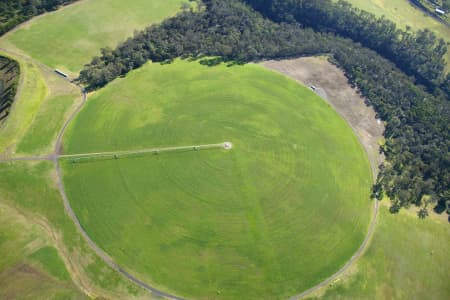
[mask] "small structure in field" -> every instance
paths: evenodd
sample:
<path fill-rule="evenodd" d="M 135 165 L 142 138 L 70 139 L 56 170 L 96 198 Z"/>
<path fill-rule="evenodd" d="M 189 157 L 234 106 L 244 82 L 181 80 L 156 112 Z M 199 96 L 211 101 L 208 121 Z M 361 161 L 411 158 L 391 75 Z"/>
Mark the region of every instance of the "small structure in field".
<path fill-rule="evenodd" d="M 445 15 L 445 11 L 439 8 L 436 8 L 435 10 L 436 14 L 441 15 Z"/>
<path fill-rule="evenodd" d="M 56 73 L 61 76 L 65 78 L 68 78 L 68 75 L 60 70 L 56 69 L 55 68 L 55 73 Z"/>
<path fill-rule="evenodd" d="M 232 149 L 233 146 L 231 142 L 224 142 L 223 144 L 223 148 L 226 150 L 228 150 Z"/>

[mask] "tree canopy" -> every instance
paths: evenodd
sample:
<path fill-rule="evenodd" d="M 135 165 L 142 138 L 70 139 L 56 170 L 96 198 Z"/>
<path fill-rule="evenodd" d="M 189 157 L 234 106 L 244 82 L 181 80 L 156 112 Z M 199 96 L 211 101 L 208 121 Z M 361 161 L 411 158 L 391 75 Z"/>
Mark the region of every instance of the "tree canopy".
<path fill-rule="evenodd" d="M 354 7 L 346 1 L 318 0 L 313 1 L 305 0 L 243 0 L 267 17 L 278 22 L 284 22 L 297 23 L 321 32 L 331 32 L 359 43 L 395 63 L 400 69 L 409 75 L 415 76 L 418 81 L 433 90 L 435 86 L 443 85 L 446 80 L 444 70 L 446 63 L 443 57 L 447 50 L 446 44 L 443 39 L 438 39 L 434 33 L 429 30 L 420 30 L 416 33 L 398 29 L 395 23 L 383 17 L 379 18 L 372 14 Z"/>
<path fill-rule="evenodd" d="M 62 5 L 69 4 L 78 0 L 2 0 L 0 3 L 0 35 L 5 33 L 17 25 L 31 18 L 32 17 L 46 12 L 55 10 Z"/>
<path fill-rule="evenodd" d="M 439 87 L 444 81 L 440 64 L 447 48 L 428 31 L 416 34 L 400 32 L 387 21 L 380 28 L 389 27 L 396 37 L 386 35 L 381 28 L 371 33 L 370 48 L 358 39 L 348 39 L 331 31 L 331 24 L 324 21 L 327 31 L 316 27 L 309 28 L 288 16 L 298 11 L 287 4 L 293 2 L 303 4 L 310 1 L 262 1 L 254 8 L 275 7 L 280 17 L 269 20 L 240 1 L 204 0 L 205 7 L 196 12 L 186 11 L 162 23 L 143 30 L 114 49 L 103 49 L 101 57 L 96 57 L 81 72 L 79 80 L 91 89 L 100 87 L 150 60 L 158 62 L 169 61 L 177 57 L 190 57 L 215 56 L 221 59 L 207 60 L 209 64 L 224 61 L 236 63 L 311 55 L 328 54 L 333 62 L 342 68 L 351 83 L 357 87 L 382 120 L 386 122 L 385 143 L 382 148 L 388 161 L 380 167 L 380 173 L 374 188 L 374 195 L 380 198 L 386 193 L 392 201 L 393 211 L 414 204 L 420 206 L 430 203 L 448 204 L 450 200 L 450 156 L 448 150 L 450 146 L 449 125 L 450 110 L 447 92 Z M 402 62 L 376 50 L 396 38 L 408 40 L 411 48 L 418 44 L 427 57 L 419 60 L 412 54 L 403 56 Z M 353 12 L 354 24 L 365 24 L 357 18 L 366 18 L 369 24 L 373 24 L 373 16 Z M 316 18 L 320 15 L 315 9 L 306 9 L 299 12 L 307 18 Z M 428 91 L 407 74 L 416 74 L 420 83 L 424 78 L 429 84 Z M 338 14 L 349 5 L 339 1 L 333 14 Z M 346 27 L 351 27 L 352 23 L 346 22 Z M 434 70 L 431 74 L 422 70 Z M 316 3 L 328 2 L 323 0 Z"/>
<path fill-rule="evenodd" d="M 15 61 L 11 59 L 6 57 L 0 56 L 0 122 L 7 118 L 15 96 L 17 87 L 18 79 L 20 71 L 19 64 Z"/>

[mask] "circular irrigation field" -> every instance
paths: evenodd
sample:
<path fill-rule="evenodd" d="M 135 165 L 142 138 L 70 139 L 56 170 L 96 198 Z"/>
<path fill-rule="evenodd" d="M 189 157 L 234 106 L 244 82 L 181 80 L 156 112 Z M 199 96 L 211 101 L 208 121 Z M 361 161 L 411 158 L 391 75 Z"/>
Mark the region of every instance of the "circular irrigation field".
<path fill-rule="evenodd" d="M 95 242 L 119 264 L 145 282 L 166 291 L 189 298 L 204 299 L 282 299 L 299 293 L 330 276 L 348 261 L 361 244 L 367 231 L 372 209 L 370 200 L 371 172 L 365 153 L 348 125 L 329 105 L 309 90 L 282 76 L 257 65 L 208 67 L 195 62 L 178 61 L 169 65 L 148 64 L 95 93 L 68 129 L 64 144 L 65 154 L 134 150 L 231 142 L 232 149 L 217 148 L 166 152 L 114 159 L 62 160 L 65 187 L 71 203 L 83 227 Z"/>

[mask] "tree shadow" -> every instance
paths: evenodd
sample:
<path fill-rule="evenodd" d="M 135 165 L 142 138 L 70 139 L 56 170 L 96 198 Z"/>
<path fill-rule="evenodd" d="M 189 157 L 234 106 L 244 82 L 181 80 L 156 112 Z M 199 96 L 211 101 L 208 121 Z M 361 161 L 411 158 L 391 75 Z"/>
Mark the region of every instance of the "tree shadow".
<path fill-rule="evenodd" d="M 200 64 L 206 66 L 213 67 L 219 65 L 224 62 L 224 59 L 221 57 L 213 57 L 211 58 L 204 58 L 200 60 L 199 61 Z"/>
<path fill-rule="evenodd" d="M 200 64 L 205 66 L 212 67 L 217 66 L 223 63 L 225 63 L 227 67 L 240 66 L 245 65 L 245 62 L 241 61 L 234 60 L 224 57 L 219 57 L 208 57 L 200 59 L 199 62 Z"/>

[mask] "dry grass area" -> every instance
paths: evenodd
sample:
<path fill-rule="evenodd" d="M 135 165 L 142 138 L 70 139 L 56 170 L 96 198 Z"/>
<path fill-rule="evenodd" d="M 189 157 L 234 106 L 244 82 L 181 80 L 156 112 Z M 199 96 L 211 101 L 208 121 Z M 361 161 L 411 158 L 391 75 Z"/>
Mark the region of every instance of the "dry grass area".
<path fill-rule="evenodd" d="M 65 299 L 87 299 L 85 296 L 77 292 L 71 284 L 67 283 L 61 282 L 38 269 L 28 264 L 21 264 L 0 273 L 0 285 L 2 289 L 0 292 L 0 297 L 3 299 L 43 299 L 45 298 L 50 299 L 57 294 L 62 299 L 68 297 Z"/>
<path fill-rule="evenodd" d="M 77 232 L 70 218 L 65 212 L 56 187 L 54 181 L 55 175 L 52 163 L 48 162 L 34 163 L 15 163 L 0 165 L 0 254 L 0 299 L 79 299 L 76 297 L 111 299 L 155 299 L 137 287 L 108 267 L 91 251 Z M 47 248 L 51 248 L 54 255 L 49 257 Z M 56 276 L 65 273 L 65 276 Z"/>
<path fill-rule="evenodd" d="M 318 94 L 334 107 L 337 112 L 347 121 L 352 128 L 365 149 L 371 164 L 374 176 L 377 174 L 378 166 L 383 160 L 383 156 L 379 153 L 379 145 L 383 138 L 384 124 L 376 118 L 376 115 L 373 109 L 365 104 L 365 101 L 355 88 L 350 87 L 347 79 L 344 74 L 339 68 L 332 64 L 324 57 L 305 57 L 294 59 L 262 62 L 262 65 L 268 68 L 279 72 L 305 85 L 310 87 L 314 86 L 317 94 Z"/>
<path fill-rule="evenodd" d="M 56 295 L 60 295 L 61 299 L 87 299 L 87 297 L 67 272 L 66 264 L 54 246 L 57 247 L 53 240 L 57 236 L 56 232 L 51 233 L 39 223 L 35 222 L 36 216 L 29 214 L 25 215 L 15 207 L 4 204 L 7 200 L 0 196 L 1 200 L 0 205 L 0 250 L 2 254 L 0 258 L 0 299 L 52 299 Z M 48 255 L 50 251 L 50 255 L 39 256 L 44 253 Z"/>

